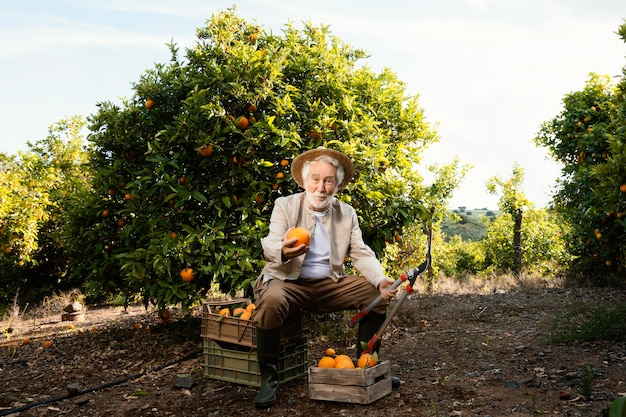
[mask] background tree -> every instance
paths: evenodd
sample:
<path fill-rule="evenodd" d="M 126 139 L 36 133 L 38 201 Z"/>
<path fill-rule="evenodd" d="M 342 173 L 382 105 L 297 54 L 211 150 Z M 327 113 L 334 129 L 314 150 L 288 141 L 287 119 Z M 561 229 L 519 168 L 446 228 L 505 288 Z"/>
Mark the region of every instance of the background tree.
<path fill-rule="evenodd" d="M 73 247 L 73 275 L 87 277 L 93 294 L 142 294 L 146 303 L 181 304 L 184 310 L 207 294 L 216 284 L 222 292 L 248 291 L 263 264 L 259 241 L 266 233 L 274 199 L 298 191 L 288 172 L 292 159 L 302 151 L 322 145 L 343 151 L 354 159 L 357 177 L 339 196 L 355 205 L 367 240 L 379 253 L 396 232 L 420 215 L 422 179 L 415 169 L 424 149 L 436 139 L 436 133 L 425 121 L 416 96 L 406 95 L 405 86 L 389 69 L 377 74 L 357 63 L 368 56 L 331 35 L 327 28 L 306 23 L 301 30 L 287 24 L 281 35 L 268 33 L 229 10 L 215 14 L 197 33 L 198 42 L 186 51 L 186 60 L 180 59 L 176 46 L 171 44 L 172 60 L 146 72 L 134 86 L 135 95 L 118 106 L 109 102 L 100 103 L 100 111 L 90 118 L 94 193 L 82 203 L 83 210 L 74 220 L 72 233 L 80 244 Z"/>
<path fill-rule="evenodd" d="M 441 230 L 441 222 L 451 215 L 447 207 L 448 203 L 454 192 L 460 185 L 467 173 L 472 168 L 470 164 L 461 164 L 459 157 L 455 157 L 450 163 L 441 165 L 435 164 L 428 167 L 432 177 L 432 183 L 422 188 L 421 193 L 423 203 L 419 208 L 420 213 L 418 217 L 403 228 L 401 232 L 396 233 L 393 239 L 388 239 L 383 264 L 388 274 L 397 276 L 416 267 L 424 261 L 427 239 L 425 227 L 431 229 L 432 235 L 431 249 L 432 259 L 428 269 L 423 279 L 427 290 L 433 290 L 439 274 L 439 268 L 446 265 L 442 252 L 443 236 Z"/>
<path fill-rule="evenodd" d="M 528 200 L 522 190 L 523 186 L 524 171 L 519 165 L 515 164 L 510 178 L 506 180 L 496 176 L 489 179 L 487 183 L 487 191 L 493 194 L 500 194 L 498 205 L 501 214 L 489 223 L 486 236 L 481 243 L 484 248 L 484 272 L 492 272 L 501 273 L 514 272 L 518 277 L 521 273 L 518 263 L 522 264 L 526 272 L 534 272 L 544 276 L 556 276 L 563 272 L 564 266 L 570 258 L 566 251 L 563 235 L 564 227 L 551 210 L 535 208 L 533 203 Z M 519 239 L 521 262 L 516 263 L 516 243 L 514 239 L 514 232 L 518 210 L 523 212 L 523 222 L 519 231 Z"/>
<path fill-rule="evenodd" d="M 66 208 L 73 206 L 72 201 L 80 202 L 90 186 L 88 175 L 84 166 L 86 154 L 83 148 L 85 120 L 80 116 L 63 119 L 49 128 L 47 137 L 34 143 L 27 142 L 28 150 L 11 157 L 3 156 L 0 165 L 0 276 L 0 301 L 6 302 L 14 297 L 18 291 L 24 300 L 34 302 L 51 293 L 81 286 L 82 280 L 72 281 L 66 277 L 68 260 L 65 256 L 63 234 L 72 217 Z"/>
<path fill-rule="evenodd" d="M 626 185 L 621 190 L 621 185 L 626 183 L 624 127 L 624 80 L 618 85 L 613 84 L 608 76 L 591 74 L 583 90 L 566 95 L 563 101 L 564 109 L 558 116 L 543 125 L 536 140 L 538 144 L 547 147 L 553 157 L 562 164 L 562 173 L 554 198 L 554 204 L 557 211 L 569 224 L 569 232 L 566 238 L 569 252 L 573 255 L 570 277 L 589 283 L 604 285 L 611 283 L 613 278 L 622 281 L 624 269 L 624 247 L 626 240 L 624 211 L 626 207 Z"/>

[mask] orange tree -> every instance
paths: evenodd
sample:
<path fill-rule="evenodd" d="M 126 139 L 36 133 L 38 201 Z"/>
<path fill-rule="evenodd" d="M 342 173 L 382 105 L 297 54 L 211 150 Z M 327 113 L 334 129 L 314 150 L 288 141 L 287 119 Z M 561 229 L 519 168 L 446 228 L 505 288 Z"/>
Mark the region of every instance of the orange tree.
<path fill-rule="evenodd" d="M 269 217 L 275 197 L 299 191 L 288 173 L 292 159 L 302 151 L 322 145 L 343 151 L 354 159 L 358 176 L 339 196 L 355 205 L 368 242 L 379 252 L 395 232 L 414 219 L 421 201 L 421 178 L 414 168 L 424 148 L 436 139 L 436 133 L 426 123 L 416 97 L 407 95 L 404 86 L 389 69 L 376 74 L 364 65 L 356 65 L 368 56 L 331 35 L 327 27 L 305 23 L 302 30 L 286 24 L 281 35 L 264 31 L 260 26 L 242 19 L 231 9 L 215 14 L 197 33 L 197 41 L 180 59 L 178 48 L 171 44 L 172 60 L 146 71 L 134 86 L 134 96 L 118 106 L 109 102 L 100 103 L 100 110 L 90 117 L 90 141 L 93 147 L 94 194 L 82 203 L 83 211 L 74 221 L 74 265 L 71 272 L 86 277 L 93 294 L 141 294 L 145 303 L 179 304 L 186 310 L 216 285 L 221 292 L 249 291 L 263 263 L 259 240 L 267 233 Z"/>
<path fill-rule="evenodd" d="M 73 281 L 66 278 L 67 262 L 64 252 L 62 235 L 71 215 L 66 208 L 72 206 L 71 200 L 80 201 L 89 189 L 88 175 L 84 164 L 86 157 L 81 131 L 85 125 L 85 120 L 79 116 L 63 119 L 51 126 L 47 137 L 32 143 L 28 142 L 28 150 L 13 156 L 3 156 L 0 160 L 0 306 L 18 294 L 21 302 L 35 302 L 52 293 L 81 286 L 83 279 Z"/>
<path fill-rule="evenodd" d="M 625 102 L 624 95 L 625 81 L 615 86 L 608 77 L 592 74 L 583 90 L 571 93 L 564 97 L 564 110 L 550 122 L 544 123 L 536 140 L 538 144 L 547 147 L 556 160 L 562 164 L 562 175 L 558 182 L 558 188 L 554 196 L 555 209 L 569 225 L 569 232 L 566 238 L 569 252 L 574 256 L 570 270 L 572 277 L 583 277 L 587 283 L 608 284 L 612 278 L 624 277 L 624 252 L 626 241 L 626 185 L 621 192 L 621 184 L 626 184 L 626 149 L 624 131 Z M 626 26 L 622 26 L 622 38 L 626 40 Z"/>

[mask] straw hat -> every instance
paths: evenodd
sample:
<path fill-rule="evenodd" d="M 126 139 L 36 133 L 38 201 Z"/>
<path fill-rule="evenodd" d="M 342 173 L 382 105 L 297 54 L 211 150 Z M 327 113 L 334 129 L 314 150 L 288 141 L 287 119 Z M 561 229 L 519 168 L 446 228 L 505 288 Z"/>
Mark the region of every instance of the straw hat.
<path fill-rule="evenodd" d="M 306 151 L 295 158 L 291 165 L 291 172 L 294 179 L 300 187 L 304 188 L 304 179 L 302 176 L 302 168 L 307 161 L 314 161 L 323 156 L 331 157 L 337 160 L 344 168 L 345 175 L 342 181 L 338 186 L 338 189 L 342 189 L 350 182 L 354 175 L 355 171 L 354 165 L 350 158 L 341 152 L 320 146 L 320 147 Z"/>

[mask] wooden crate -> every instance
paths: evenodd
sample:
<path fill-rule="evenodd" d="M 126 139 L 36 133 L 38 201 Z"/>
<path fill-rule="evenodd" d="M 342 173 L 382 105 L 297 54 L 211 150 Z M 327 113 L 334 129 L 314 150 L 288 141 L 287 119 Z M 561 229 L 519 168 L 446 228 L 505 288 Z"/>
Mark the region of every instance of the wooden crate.
<path fill-rule="evenodd" d="M 219 316 L 218 311 L 225 307 L 244 306 L 247 302 L 246 298 L 226 301 L 208 302 L 203 305 L 201 325 L 201 337 L 248 347 L 256 348 L 256 324 L 251 320 L 245 320 L 235 317 Z M 285 342 L 289 341 L 296 340 L 302 336 L 302 331 L 301 316 L 297 314 L 284 324 L 281 330 L 281 341 Z"/>
<path fill-rule="evenodd" d="M 391 367 L 389 361 L 383 361 L 370 368 L 344 369 L 309 367 L 308 381 L 309 385 L 309 397 L 314 400 L 320 400 L 364 404 L 369 404 L 391 393 L 392 389 L 392 382 L 390 376 Z"/>

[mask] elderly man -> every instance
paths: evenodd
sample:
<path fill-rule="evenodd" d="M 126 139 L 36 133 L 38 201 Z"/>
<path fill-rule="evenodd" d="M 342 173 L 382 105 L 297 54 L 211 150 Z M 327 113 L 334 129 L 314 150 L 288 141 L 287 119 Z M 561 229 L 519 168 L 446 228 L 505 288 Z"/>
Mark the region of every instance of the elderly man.
<path fill-rule="evenodd" d="M 322 147 L 304 152 L 294 160 L 291 167 L 292 176 L 304 192 L 277 199 L 271 216 L 269 233 L 261 242 L 267 262 L 255 285 L 256 309 L 253 318 L 257 328 L 257 355 L 262 381 L 262 385 L 254 400 L 256 408 L 268 408 L 277 401 L 279 352 L 281 327 L 290 315 L 301 309 L 321 313 L 349 310 L 355 310 L 368 303 L 380 294 L 385 301 L 371 311 L 359 325 L 358 334 L 359 341 L 369 341 L 385 320 L 389 299 L 395 296 L 397 290 L 392 288 L 393 280 L 386 276 L 372 249 L 363 240 L 356 212 L 351 206 L 338 200 L 334 195 L 349 183 L 354 174 L 354 164 L 344 153 Z M 293 227 L 302 227 L 308 230 L 312 236 L 310 246 L 302 244 L 295 246 L 297 239 L 287 239 L 287 234 Z M 346 275 L 343 261 L 349 256 L 355 268 L 362 275 Z M 361 352 L 360 343 L 357 343 L 358 356 Z"/>

